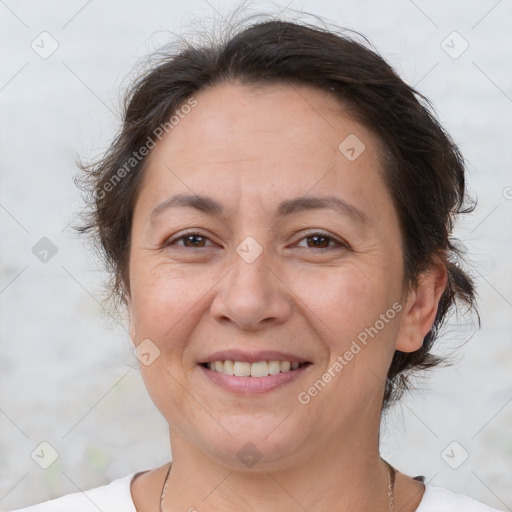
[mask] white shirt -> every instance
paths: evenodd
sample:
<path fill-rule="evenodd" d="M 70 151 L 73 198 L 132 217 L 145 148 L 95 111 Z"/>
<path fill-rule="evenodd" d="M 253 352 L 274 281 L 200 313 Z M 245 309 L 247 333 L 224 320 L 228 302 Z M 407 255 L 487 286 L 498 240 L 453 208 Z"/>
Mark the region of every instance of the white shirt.
<path fill-rule="evenodd" d="M 127 476 L 113 481 L 109 484 L 86 491 L 67 495 L 39 504 L 16 510 L 11 512 L 98 512 L 99 508 L 103 512 L 137 512 L 131 496 L 130 485 L 132 480 L 138 473 L 133 473 Z M 425 492 L 416 512 L 501 512 L 496 509 L 489 507 L 466 496 L 454 493 L 448 490 L 425 483 Z"/>

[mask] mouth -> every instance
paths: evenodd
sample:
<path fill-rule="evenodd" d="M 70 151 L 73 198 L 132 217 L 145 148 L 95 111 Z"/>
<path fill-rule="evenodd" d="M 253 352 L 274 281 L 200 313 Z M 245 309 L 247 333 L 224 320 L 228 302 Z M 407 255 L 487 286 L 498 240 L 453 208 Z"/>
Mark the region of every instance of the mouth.
<path fill-rule="evenodd" d="M 275 360 L 250 362 L 244 361 L 218 360 L 208 362 L 200 363 L 200 366 L 214 372 L 229 376 L 243 377 L 262 378 L 273 375 L 277 375 L 283 373 L 287 373 L 296 371 L 312 364 L 309 362 L 303 362 L 284 360 Z"/>
<path fill-rule="evenodd" d="M 299 379 L 301 375 L 304 375 L 313 364 L 308 361 L 302 360 L 298 361 L 291 357 L 287 359 L 259 359 L 256 354 L 249 355 L 245 354 L 242 361 L 238 359 L 217 359 L 213 361 L 205 361 L 197 363 L 202 375 L 206 377 L 209 388 L 213 384 L 225 391 L 237 394 L 259 394 L 282 388 L 287 384 Z M 254 359 L 248 362 L 247 359 Z"/>

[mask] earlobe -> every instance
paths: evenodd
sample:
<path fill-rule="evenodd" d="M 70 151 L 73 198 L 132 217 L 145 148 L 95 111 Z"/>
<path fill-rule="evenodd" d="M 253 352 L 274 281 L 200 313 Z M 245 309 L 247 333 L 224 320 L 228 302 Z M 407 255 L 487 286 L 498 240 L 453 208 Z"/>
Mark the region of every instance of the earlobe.
<path fill-rule="evenodd" d="M 133 344 L 135 345 L 135 328 L 133 320 L 132 307 L 131 297 L 130 297 L 129 293 L 125 293 L 124 296 L 124 300 L 127 310 L 128 322 L 128 326 L 129 336 Z"/>
<path fill-rule="evenodd" d="M 420 349 L 423 343 L 424 338 L 432 328 L 437 313 L 439 302 L 447 284 L 447 270 L 445 264 L 438 264 L 430 269 L 419 277 L 417 286 L 409 291 L 401 318 L 400 328 L 395 345 L 396 350 L 404 352 L 413 352 Z"/>
<path fill-rule="evenodd" d="M 136 331 L 132 317 L 130 313 L 128 318 L 129 326 L 129 333 L 130 341 L 131 339 L 133 345 L 136 346 L 136 341 L 135 343 L 136 335 Z"/>

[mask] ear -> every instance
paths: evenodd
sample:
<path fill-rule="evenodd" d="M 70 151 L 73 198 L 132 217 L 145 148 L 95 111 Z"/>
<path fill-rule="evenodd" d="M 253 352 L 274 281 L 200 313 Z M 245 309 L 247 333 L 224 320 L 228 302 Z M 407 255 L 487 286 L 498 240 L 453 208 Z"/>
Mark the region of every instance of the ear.
<path fill-rule="evenodd" d="M 132 306 L 132 302 L 130 294 L 128 291 L 125 291 L 123 295 L 123 299 L 125 303 L 127 309 L 129 329 L 129 336 L 133 344 L 135 345 L 135 327 L 133 319 Z"/>
<path fill-rule="evenodd" d="M 413 352 L 421 348 L 424 338 L 431 329 L 435 319 L 440 299 L 446 287 L 447 281 L 447 271 L 446 266 L 439 262 L 434 264 L 425 272 L 419 276 L 417 285 L 414 289 L 410 289 L 407 295 L 406 304 L 402 313 L 400 323 L 400 328 L 395 345 L 396 350 L 404 352 Z"/>

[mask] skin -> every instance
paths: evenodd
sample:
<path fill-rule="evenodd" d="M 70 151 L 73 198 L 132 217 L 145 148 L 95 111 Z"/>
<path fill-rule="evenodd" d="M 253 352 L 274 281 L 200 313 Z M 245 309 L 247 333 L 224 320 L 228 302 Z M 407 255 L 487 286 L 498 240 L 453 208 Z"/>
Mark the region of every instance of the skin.
<path fill-rule="evenodd" d="M 149 366 L 139 365 L 148 393 L 169 424 L 173 463 L 165 498 L 165 510 L 264 511 L 387 510 L 387 469 L 379 454 L 379 425 L 385 378 L 395 350 L 416 351 L 433 324 L 439 300 L 446 285 L 446 269 L 440 263 L 421 276 L 417 288 L 405 288 L 398 218 L 382 176 L 379 138 L 347 115 L 346 109 L 326 93 L 308 86 L 269 85 L 257 88 L 227 82 L 196 94 L 198 105 L 152 150 L 134 213 L 127 296 L 131 339 L 136 346 L 149 338 L 161 352 Z M 288 351 L 314 363 L 300 378 L 267 393 L 239 396 L 208 382 L 197 365 L 198 359 L 215 351 L 230 348 Z M 372 325 L 398 301 L 403 309 L 305 406 L 296 399 L 327 371 L 364 329 Z M 360 210 L 368 217 L 365 223 L 333 209 L 315 209 L 279 217 L 276 206 L 285 199 L 312 196 L 335 195 Z M 131 484 L 132 497 L 139 512 L 157 510 L 167 465 L 138 475 Z M 217 200 L 224 206 L 224 214 L 212 216 L 189 207 L 169 208 L 150 220 L 153 209 L 174 194 L 204 194 Z M 424 485 L 398 472 L 395 490 L 395 510 L 414 511 L 421 500 Z M 365 150 L 355 161 L 349 161 L 337 147 L 351 133 L 364 142 Z M 247 263 L 235 250 L 248 235 L 255 239 L 263 251 L 253 263 Z M 252 468 L 243 466 L 236 453 L 250 441 L 263 456 Z M 201 238 L 168 240 L 190 229 L 200 233 Z M 311 239 L 317 231 L 326 231 L 330 238 Z"/>

